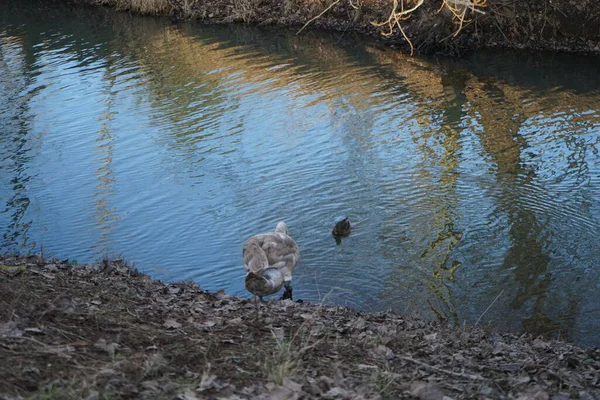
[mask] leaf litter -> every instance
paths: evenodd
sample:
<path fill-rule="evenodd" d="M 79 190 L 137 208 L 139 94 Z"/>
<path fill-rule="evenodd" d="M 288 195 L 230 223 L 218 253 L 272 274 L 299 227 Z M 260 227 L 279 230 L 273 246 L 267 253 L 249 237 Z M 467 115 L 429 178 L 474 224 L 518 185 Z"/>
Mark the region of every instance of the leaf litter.
<path fill-rule="evenodd" d="M 391 313 L 365 313 L 334 305 L 274 301 L 262 307 L 257 320 L 253 301 L 201 290 L 194 282 L 163 283 L 129 268 L 122 260 L 106 261 L 96 265 L 79 265 L 33 257 L 0 257 L 0 388 L 0 399 L 50 398 L 83 399 L 111 398 L 174 399 L 378 399 L 416 398 L 427 399 L 497 398 L 506 399 L 600 399 L 600 349 L 584 348 L 558 340 L 490 331 L 479 328 L 452 328 L 442 321 L 428 322 Z"/>

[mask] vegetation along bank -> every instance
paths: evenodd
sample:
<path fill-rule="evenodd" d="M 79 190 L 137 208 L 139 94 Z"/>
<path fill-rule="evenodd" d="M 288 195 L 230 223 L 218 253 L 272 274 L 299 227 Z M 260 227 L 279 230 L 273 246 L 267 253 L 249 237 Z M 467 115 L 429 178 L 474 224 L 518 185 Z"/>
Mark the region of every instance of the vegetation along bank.
<path fill-rule="evenodd" d="M 345 31 L 355 31 L 382 38 L 386 42 L 395 46 L 400 46 L 410 52 L 459 54 L 476 48 L 493 47 L 539 49 L 600 54 L 600 9 L 596 0 L 336 0 L 74 0 L 81 3 L 109 6 L 137 13 L 156 15 L 170 15 L 179 19 L 195 19 L 215 23 L 234 22 L 297 27 L 299 31 L 307 27 L 315 27 Z"/>

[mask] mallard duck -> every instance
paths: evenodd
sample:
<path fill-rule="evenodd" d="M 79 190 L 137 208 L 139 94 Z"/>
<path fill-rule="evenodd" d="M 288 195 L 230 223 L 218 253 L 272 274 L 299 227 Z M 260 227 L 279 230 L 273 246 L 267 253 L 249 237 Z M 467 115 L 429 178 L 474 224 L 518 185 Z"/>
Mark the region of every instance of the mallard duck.
<path fill-rule="evenodd" d="M 337 222 L 334 227 L 331 233 L 335 236 L 348 236 L 351 232 L 351 227 L 350 222 L 348 218 L 343 218 L 343 219 Z"/>
<path fill-rule="evenodd" d="M 243 250 L 244 267 L 247 273 L 245 280 L 245 288 L 261 300 L 265 296 L 277 293 L 283 286 L 285 289 L 282 299 L 292 299 L 292 272 L 299 260 L 300 256 L 297 244 L 288 234 L 287 225 L 283 222 L 278 222 L 275 231 L 256 235 L 249 238 L 244 245 Z"/>

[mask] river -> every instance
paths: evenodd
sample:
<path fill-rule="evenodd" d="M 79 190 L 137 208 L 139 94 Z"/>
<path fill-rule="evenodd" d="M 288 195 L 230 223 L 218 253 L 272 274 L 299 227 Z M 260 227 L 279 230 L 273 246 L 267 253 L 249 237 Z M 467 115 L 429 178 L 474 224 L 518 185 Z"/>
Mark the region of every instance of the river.
<path fill-rule="evenodd" d="M 122 257 L 153 277 L 169 281 L 194 280 L 204 288 L 247 297 L 240 249 L 248 236 L 273 229 L 278 221 L 285 220 L 303 255 L 294 275 L 294 295 L 306 301 L 336 303 L 367 311 L 391 310 L 403 314 L 445 318 L 457 325 L 477 323 L 494 328 L 564 338 L 586 345 L 600 345 L 600 80 L 598 57 L 499 51 L 478 52 L 461 59 L 410 57 L 348 33 L 306 32 L 299 35 L 281 28 L 237 25 L 215 26 L 119 13 L 109 9 L 53 5 L 44 2 L 7 0 L 0 9 L 0 249 L 4 253 L 35 253 L 85 263 L 107 256 Z M 329 234 L 334 222 L 347 215 L 353 224 L 352 234 L 338 242 Z"/>

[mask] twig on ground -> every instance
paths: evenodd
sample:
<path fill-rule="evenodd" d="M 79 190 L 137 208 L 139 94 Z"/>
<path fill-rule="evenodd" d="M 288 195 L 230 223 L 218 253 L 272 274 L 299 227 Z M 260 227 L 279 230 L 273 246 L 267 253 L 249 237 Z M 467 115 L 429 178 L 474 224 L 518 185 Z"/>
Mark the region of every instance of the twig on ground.
<path fill-rule="evenodd" d="M 84 341 L 87 340 L 83 337 L 77 334 L 60 329 L 54 326 L 55 327 L 50 327 L 47 329 L 51 329 L 56 331 L 66 338 L 67 339 L 72 340 L 72 337 L 68 336 L 70 335 L 80 340 Z"/>
<path fill-rule="evenodd" d="M 396 356 L 399 358 L 406 361 L 412 362 L 418 365 L 425 367 L 434 371 L 450 375 L 457 377 L 464 378 L 472 380 L 486 380 L 485 378 L 479 375 L 468 374 L 456 372 L 439 368 L 406 356 Z"/>
<path fill-rule="evenodd" d="M 50 346 L 44 343 L 32 338 L 26 336 L 22 336 L 17 339 L 23 339 L 31 341 L 40 345 L 45 348 L 54 347 L 61 347 L 59 346 Z"/>
<path fill-rule="evenodd" d="M 492 302 L 484 311 L 480 316 L 476 322 L 475 325 L 476 327 L 480 321 L 485 314 L 493 305 L 502 294 L 504 291 L 504 289 L 502 289 L 502 290 L 496 297 Z"/>

